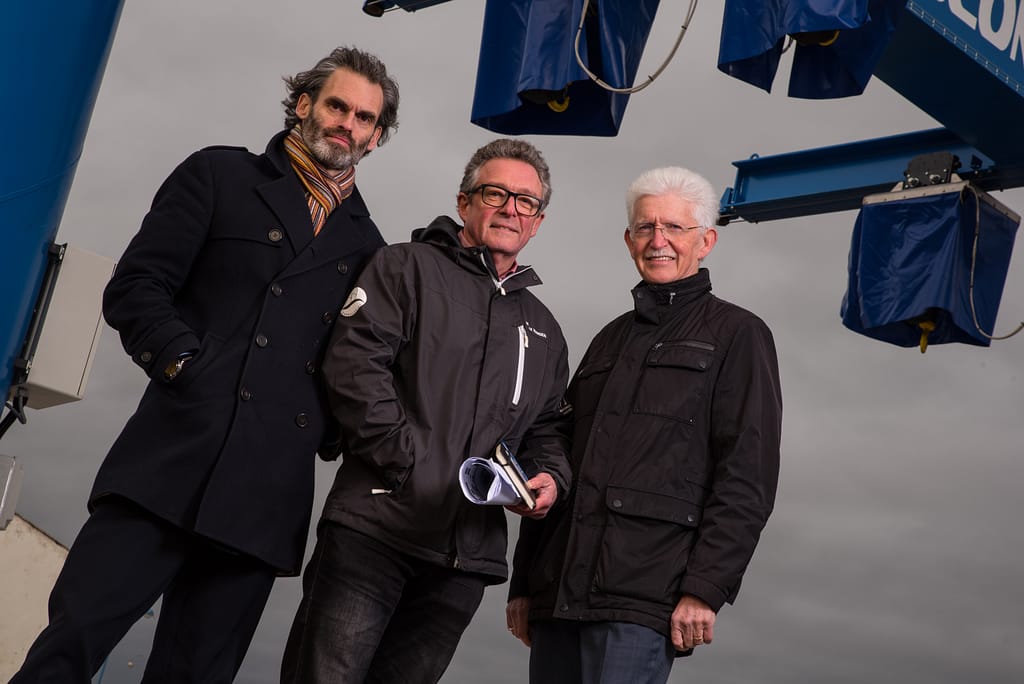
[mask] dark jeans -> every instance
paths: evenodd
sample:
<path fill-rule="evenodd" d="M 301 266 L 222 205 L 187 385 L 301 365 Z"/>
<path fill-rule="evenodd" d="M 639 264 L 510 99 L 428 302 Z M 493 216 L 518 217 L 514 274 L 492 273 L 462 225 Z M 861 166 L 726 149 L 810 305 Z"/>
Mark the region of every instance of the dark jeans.
<path fill-rule="evenodd" d="M 530 623 L 530 634 L 532 642 L 529 669 L 529 684 L 664 684 L 668 679 L 675 656 L 675 651 L 667 637 L 645 626 L 621 622 L 572 622 L 560 620 L 552 620 Z"/>
<path fill-rule="evenodd" d="M 158 518 L 128 502 L 110 497 L 101 501 L 76 538 L 49 598 L 49 623 L 32 646 L 22 667 L 9 684 L 52 682 L 88 684 L 110 652 L 138 619 L 163 595 L 153 647 L 144 672 L 143 683 L 231 683 L 244 658 L 275 579 L 275 569 L 249 557 L 226 552 Z"/>
<path fill-rule="evenodd" d="M 439 566 L 402 554 L 370 537 L 331 522 L 321 523 L 317 543 L 303 578 L 304 593 L 289 636 L 282 664 L 282 682 L 286 684 L 345 684 L 436 683 L 449 664 L 464 631 L 481 602 L 485 586 L 483 577 Z"/>

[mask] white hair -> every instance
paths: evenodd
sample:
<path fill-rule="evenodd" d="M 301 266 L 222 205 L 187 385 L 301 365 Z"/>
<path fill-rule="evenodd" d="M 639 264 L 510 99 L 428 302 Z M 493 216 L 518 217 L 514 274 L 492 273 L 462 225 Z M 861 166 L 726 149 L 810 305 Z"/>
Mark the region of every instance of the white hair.
<path fill-rule="evenodd" d="M 716 224 L 719 214 L 719 200 L 713 186 L 702 176 L 690 170 L 679 167 L 664 167 L 649 170 L 641 174 L 628 188 L 626 194 L 627 220 L 632 223 L 635 204 L 643 196 L 673 195 L 690 205 L 694 218 L 703 229 Z"/>

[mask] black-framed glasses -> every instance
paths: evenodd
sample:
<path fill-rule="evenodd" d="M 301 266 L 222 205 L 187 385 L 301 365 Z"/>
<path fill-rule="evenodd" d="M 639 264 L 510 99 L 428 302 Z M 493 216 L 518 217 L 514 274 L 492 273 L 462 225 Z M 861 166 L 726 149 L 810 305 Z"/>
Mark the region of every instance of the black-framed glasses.
<path fill-rule="evenodd" d="M 677 239 L 693 231 L 701 229 L 703 226 L 682 226 L 672 223 L 660 223 L 644 222 L 629 226 L 630 235 L 635 239 L 648 239 L 653 237 L 656 230 L 661 230 L 665 238 L 669 240 Z"/>
<path fill-rule="evenodd" d="M 542 200 L 529 194 L 517 193 L 496 185 L 482 184 L 470 190 L 467 194 L 471 195 L 479 191 L 482 201 L 489 206 L 500 208 L 505 206 L 510 197 L 514 198 L 514 205 L 516 210 L 520 215 L 529 217 L 536 216 L 542 208 Z"/>

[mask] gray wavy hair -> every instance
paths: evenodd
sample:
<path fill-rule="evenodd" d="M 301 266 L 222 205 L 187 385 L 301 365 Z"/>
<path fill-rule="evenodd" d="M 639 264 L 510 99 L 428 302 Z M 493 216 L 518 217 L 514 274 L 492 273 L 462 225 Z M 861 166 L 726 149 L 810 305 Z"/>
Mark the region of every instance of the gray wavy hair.
<path fill-rule="evenodd" d="M 379 58 L 369 53 L 350 47 L 339 47 L 317 62 L 313 68 L 283 79 L 289 91 L 287 98 L 281 101 L 285 109 L 285 128 L 291 129 L 301 121 L 295 111 L 301 94 L 307 94 L 316 102 L 323 85 L 338 68 L 346 68 L 364 77 L 372 83 L 381 87 L 383 94 L 383 105 L 376 125 L 382 129 L 377 145 L 383 145 L 398 128 L 399 89 L 397 82 L 388 75 L 385 65 Z"/>
<path fill-rule="evenodd" d="M 542 186 L 542 210 L 548 205 L 552 192 L 549 167 L 538 149 L 531 144 L 523 140 L 507 138 L 501 138 L 493 141 L 479 148 L 473 155 L 465 168 L 459 192 L 468 194 L 477 184 L 480 168 L 487 162 L 494 159 L 510 159 L 522 161 L 529 164 L 536 170 Z"/>

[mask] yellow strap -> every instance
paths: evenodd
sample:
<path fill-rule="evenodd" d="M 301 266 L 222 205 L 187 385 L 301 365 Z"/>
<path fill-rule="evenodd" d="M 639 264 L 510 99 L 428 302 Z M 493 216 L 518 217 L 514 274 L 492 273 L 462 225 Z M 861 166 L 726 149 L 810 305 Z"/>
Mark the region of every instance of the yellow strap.
<path fill-rule="evenodd" d="M 934 321 L 920 321 L 917 326 L 921 329 L 920 346 L 920 350 L 922 354 L 925 353 L 928 345 L 928 334 L 936 328 Z"/>
<path fill-rule="evenodd" d="M 566 111 L 569 105 L 569 97 L 567 94 L 562 101 L 549 100 L 547 104 L 550 109 L 558 113 Z"/>
<path fill-rule="evenodd" d="M 819 46 L 828 46 L 834 43 L 838 38 L 840 34 L 840 30 L 835 30 L 831 37 L 820 42 L 819 41 Z"/>

